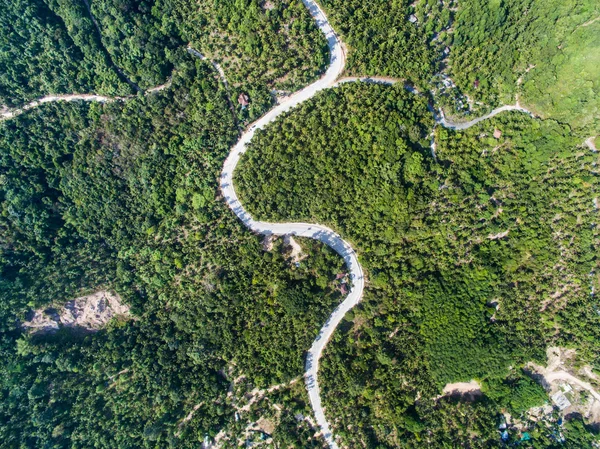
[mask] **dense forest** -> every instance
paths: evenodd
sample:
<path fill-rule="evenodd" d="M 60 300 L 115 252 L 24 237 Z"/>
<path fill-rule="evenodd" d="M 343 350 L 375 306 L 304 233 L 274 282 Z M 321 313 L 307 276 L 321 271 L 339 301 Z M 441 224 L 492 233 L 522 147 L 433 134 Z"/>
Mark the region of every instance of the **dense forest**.
<path fill-rule="evenodd" d="M 427 35 L 421 27 L 408 21 L 409 11 L 409 0 L 394 1 L 380 0 L 365 2 L 358 0 L 323 0 L 322 3 L 334 27 L 342 36 L 349 51 L 347 65 L 348 73 L 355 75 L 374 75 L 395 77 L 405 79 L 422 86 L 430 79 L 435 70 L 435 54 L 428 42 Z"/>
<path fill-rule="evenodd" d="M 353 75 L 378 75 L 404 79 L 426 90 L 431 90 L 438 104 L 445 107 L 449 115 L 479 114 L 502 104 L 515 104 L 517 99 L 536 114 L 566 123 L 579 132 L 591 134 L 600 132 L 600 124 L 598 120 L 600 79 L 599 72 L 600 10 L 595 0 L 517 0 L 499 1 L 477 0 L 454 1 L 422 0 L 380 0 L 369 2 L 354 0 L 322 0 L 335 29 L 339 31 L 348 47 L 347 71 Z M 450 76 L 453 83 L 448 91 L 440 82 L 440 77 Z"/>
<path fill-rule="evenodd" d="M 222 66 L 230 83 L 236 90 L 236 95 L 242 91 L 248 92 L 256 105 L 251 107 L 259 114 L 270 105 L 270 90 L 293 91 L 314 79 L 326 65 L 327 51 L 324 39 L 300 0 L 280 0 L 268 2 L 253 0 L 231 0 L 216 2 L 212 0 L 193 1 L 189 0 L 149 0 L 139 1 L 91 0 L 91 13 L 97 18 L 105 47 L 114 58 L 117 65 L 142 87 L 148 88 L 163 82 L 170 73 L 173 63 L 173 50 L 179 46 L 188 44 Z"/>
<path fill-rule="evenodd" d="M 57 0 L 6 1 L 0 7 L 0 38 L 4 44 L 0 47 L 0 107 L 18 105 L 45 94 L 76 93 L 93 93 L 120 96 L 151 88 L 166 82 L 181 56 L 181 50 L 189 45 L 222 65 L 232 89 L 231 96 L 236 99 L 241 91 L 249 95 L 250 107 L 240 113 L 240 119 L 252 119 L 262 114 L 273 102 L 273 93 L 294 91 L 316 78 L 324 68 L 328 57 L 325 40 L 300 0 L 274 0 L 262 3 L 257 0 L 196 1 L 190 0 L 84 0 L 73 2 Z"/>
<path fill-rule="evenodd" d="M 193 447 L 236 421 L 227 391 L 232 378 L 244 374 L 248 384 L 264 388 L 302 375 L 302 355 L 341 296 L 333 281 L 344 263 L 333 251 L 314 241 L 301 241 L 307 255 L 298 267 L 288 260 L 289 249 L 277 239 L 271 252 L 264 250 L 260 238 L 247 232 L 218 198 L 217 180 L 223 158 L 238 135 L 223 86 L 215 79 L 211 65 L 190 57 L 178 66 L 170 90 L 108 105 L 60 104 L 43 106 L 0 125 L 1 214 L 0 279 L 2 338 L 2 366 L 0 389 L 0 432 L 4 447 Z M 83 290 L 100 287 L 116 290 L 133 308 L 135 319 L 118 323 L 93 335 L 64 330 L 52 335 L 31 335 L 20 330 L 20 323 L 31 308 L 67 301 Z M 307 413 L 305 399 L 297 393 L 281 396 L 287 414 Z M 273 438 L 293 442 L 302 428 L 292 419 Z M 180 422 L 198 403 L 200 408 L 183 427 Z"/>
<path fill-rule="evenodd" d="M 328 59 L 326 42 L 301 0 L 0 0 L 0 109 L 16 107 L 46 94 L 95 93 L 121 98 L 106 104 L 77 102 L 46 104 L 0 123 L 0 447 L 12 448 L 195 448 L 218 441 L 221 446 L 326 447 L 316 428 L 302 378 L 305 352 L 342 296 L 343 259 L 317 241 L 300 239 L 302 258 L 282 238 L 264 239 L 248 231 L 221 199 L 217 185 L 223 161 L 242 128 L 284 96 L 318 78 Z M 347 447 L 389 448 L 452 447 L 490 448 L 521 444 L 521 434 L 510 428 L 506 445 L 497 430 L 507 414 L 526 421 L 529 448 L 589 448 L 599 436 L 580 415 L 563 419 L 553 411 L 551 428 L 527 418 L 527 410 L 549 402 L 548 394 L 528 370 L 528 361 L 545 365 L 548 345 L 571 348 L 579 364 L 600 368 L 600 330 L 598 244 L 598 156 L 581 142 L 598 131 L 600 12 L 595 0 L 415 0 L 320 0 L 348 48 L 348 74 L 399 77 L 425 94 L 408 93 L 401 85 L 350 84 L 325 91 L 257 133 L 234 178 L 242 202 L 258 220 L 319 222 L 331 226 L 356 248 L 368 282 L 362 303 L 345 316 L 320 362 L 321 394 L 335 432 Z M 78 296 L 100 290 L 118 293 L 133 313 L 96 332 L 75 328 L 33 333 L 22 326 L 33 310 L 57 307 Z M 461 133 L 436 126 L 429 110 L 434 104 L 459 117 L 518 100 L 546 120 L 508 112 Z M 476 380 L 481 390 L 471 398 L 442 393 L 446 383 Z M 247 108 L 236 102 L 241 93 L 249 95 Z"/>
<path fill-rule="evenodd" d="M 530 360 L 545 364 L 545 348 L 551 344 L 576 347 L 580 358 L 598 367 L 598 316 L 590 302 L 589 272 L 598 271 L 597 252 L 600 238 L 596 226 L 597 216 L 592 199 L 597 189 L 597 155 L 579 147 L 580 140 L 570 135 L 568 128 L 551 121 L 536 121 L 521 113 L 505 114 L 462 133 L 437 128 L 435 158 L 431 153 L 428 136 L 432 123 L 424 98 L 406 92 L 403 88 L 359 83 L 324 92 L 260 134 L 244 157 L 235 178 L 241 200 L 258 220 L 319 222 L 330 225 L 355 244 L 369 280 L 363 303 L 346 317 L 322 361 L 322 382 L 328 413 L 339 419 L 336 429 L 345 442 L 368 441 L 370 447 L 419 447 L 425 439 L 435 446 L 445 441 L 460 446 L 487 447 L 500 437 L 495 428 L 500 408 L 517 415 L 546 396 L 542 388 L 526 376 L 521 368 Z M 476 378 L 486 393 L 482 400 L 473 404 L 436 399 L 444 384 Z M 543 429 L 531 433 L 541 448 L 549 444 Z M 497 128 L 502 137 L 491 136 Z M 568 447 L 581 447 L 572 441 Z"/>
<path fill-rule="evenodd" d="M 25 102 L 46 93 L 94 92 L 111 95 L 123 95 L 131 93 L 131 89 L 112 67 L 108 56 L 103 49 L 83 3 L 35 0 L 3 0 L 0 9 L 0 37 L 2 44 L 0 48 L 0 109 L 3 105 L 12 106 Z M 64 10 L 64 16 L 58 15 Z"/>

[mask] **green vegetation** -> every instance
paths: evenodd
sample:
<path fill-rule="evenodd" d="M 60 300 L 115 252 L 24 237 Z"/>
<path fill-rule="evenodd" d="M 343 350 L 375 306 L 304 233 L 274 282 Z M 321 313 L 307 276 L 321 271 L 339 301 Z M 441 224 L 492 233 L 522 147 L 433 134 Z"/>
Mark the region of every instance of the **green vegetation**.
<path fill-rule="evenodd" d="M 0 5 L 0 37 L 2 44 L 0 48 L 0 107 L 4 105 L 11 106 L 23 103 L 46 93 L 94 92 L 110 95 L 123 95 L 131 93 L 130 89 L 111 67 L 109 59 L 103 50 L 83 4 L 78 2 L 31 0 L 1 0 Z"/>
<path fill-rule="evenodd" d="M 0 124 L 0 190 L 1 208 L 0 283 L 3 364 L 0 373 L 0 434 L 4 447 L 123 447 L 195 447 L 235 421 L 227 391 L 230 380 L 244 373 L 250 383 L 264 388 L 302 375 L 302 355 L 340 296 L 333 281 L 344 263 L 332 250 L 314 241 L 300 241 L 308 255 L 298 267 L 290 263 L 280 239 L 269 253 L 262 249 L 261 239 L 246 231 L 218 197 L 217 181 L 222 161 L 238 135 L 223 87 L 215 79 L 211 65 L 190 57 L 176 68 L 171 90 L 110 104 L 49 104 Z M 63 330 L 54 335 L 28 335 L 19 326 L 29 308 L 63 301 L 98 287 L 114 289 L 133 307 L 136 318 L 91 335 Z M 280 429 L 282 441 L 292 441 L 297 429 L 290 423 Z M 197 404 L 201 405 L 191 420 L 180 428 L 179 423 Z"/>
<path fill-rule="evenodd" d="M 448 74 L 459 88 L 436 95 L 436 101 L 450 114 L 466 109 L 477 115 L 502 104 L 514 104 L 518 95 L 521 103 L 539 115 L 567 123 L 582 136 L 600 132 L 598 117 L 600 92 L 599 58 L 600 26 L 600 10 L 595 0 L 517 0 L 499 1 L 477 0 L 454 1 L 420 0 L 413 2 L 406 0 L 364 2 L 357 0 L 321 0 L 335 28 L 340 32 L 349 49 L 347 68 L 349 74 L 389 76 L 404 79 L 426 90 L 439 85 L 438 74 Z"/>
<path fill-rule="evenodd" d="M 316 79 L 328 62 L 327 43 L 301 0 L 230 0 L 222 1 L 204 0 L 199 3 L 188 0 L 173 0 L 172 12 L 181 15 L 180 28 L 182 36 L 205 55 L 222 66 L 231 88 L 231 96 L 235 102 L 241 92 L 247 93 L 250 98 L 250 107 L 239 111 L 240 120 L 246 121 L 258 118 L 272 105 L 272 94 L 292 92 Z"/>
<path fill-rule="evenodd" d="M 244 436 L 246 440 L 255 443 L 269 443 L 269 438 L 272 438 L 272 446 L 290 448 L 326 448 L 327 446 L 323 440 L 314 436 L 318 430 L 312 427 L 307 418 L 312 416 L 305 385 L 300 377 L 290 384 L 278 386 L 280 388 L 265 392 L 264 396 L 260 392 L 255 395 L 246 394 L 253 387 L 244 379 L 234 384 L 233 393 L 235 397 L 235 406 L 239 408 L 249 407 L 249 412 L 243 418 L 229 426 L 229 434 L 237 436 L 241 441 Z M 240 445 L 231 445 L 232 449 Z M 275 428 L 271 432 L 271 427 Z"/>
<path fill-rule="evenodd" d="M 184 45 L 177 28 L 177 23 L 169 23 L 173 20 L 167 15 L 172 7 L 169 1 L 142 0 L 82 0 L 82 4 L 87 1 L 92 15 L 100 32 L 103 46 L 111 56 L 116 66 L 126 74 L 130 80 L 141 88 L 148 89 L 163 83 L 171 73 L 173 66 L 173 53 L 175 49 Z M 96 28 L 94 32 L 98 34 Z"/>
<path fill-rule="evenodd" d="M 194 18 L 187 23 L 194 26 L 187 32 L 193 44 L 208 55 L 222 64 L 230 82 L 236 85 L 266 84 L 269 88 L 284 91 L 293 91 L 316 79 L 328 62 L 327 46 L 323 35 L 317 28 L 307 9 L 300 0 L 271 0 L 267 1 L 247 0 L 231 0 L 216 2 L 205 0 L 197 12 L 194 4 Z M 198 22 L 204 26 L 198 27 Z"/>
<path fill-rule="evenodd" d="M 76 93 L 96 93 L 110 95 L 127 95 L 139 89 L 149 89 L 165 82 L 180 59 L 183 50 L 188 44 L 208 57 L 221 63 L 232 89 L 231 96 L 235 101 L 240 92 L 248 93 L 251 107 L 240 112 L 240 120 L 250 120 L 264 113 L 273 103 L 271 90 L 294 91 L 315 79 L 324 68 L 328 57 L 325 40 L 300 0 L 274 0 L 265 3 L 254 0 L 201 1 L 185 0 L 89 0 L 89 12 L 84 1 L 38 0 L 31 2 L 5 0 L 0 15 L 2 26 L 0 37 L 4 43 L 0 51 L 0 105 L 15 106 L 45 94 Z"/>
<path fill-rule="evenodd" d="M 600 76 L 597 68 L 600 63 L 600 21 L 592 22 L 600 16 L 597 2 L 593 0 L 521 0 L 499 1 L 467 0 L 460 3 L 454 26 L 453 43 L 449 61 L 449 72 L 462 91 L 469 94 L 474 101 L 482 101 L 493 105 L 514 103 L 516 94 L 521 93 L 521 103 L 544 117 L 550 117 L 569 124 L 574 128 L 599 131 L 598 111 L 600 107 Z M 522 86 L 517 83 L 518 77 L 522 77 Z M 473 85 L 477 80 L 480 86 Z"/>
<path fill-rule="evenodd" d="M 365 440 L 370 447 L 420 447 L 425 438 L 433 445 L 447 443 L 485 448 L 491 437 L 498 442 L 497 412 L 504 407 L 518 412 L 539 401 L 541 391 L 513 370 L 533 359 L 545 364 L 545 348 L 550 344 L 574 346 L 582 359 L 598 365 L 598 333 L 600 318 L 590 301 L 588 273 L 598 265 L 596 256 L 599 240 L 592 200 L 597 183 L 593 165 L 598 159 L 561 125 L 551 121 L 536 121 L 521 113 L 504 114 L 460 134 L 440 127 L 436 130 L 437 159 L 431 158 L 428 137 L 432 121 L 422 98 L 406 92 L 399 86 L 390 87 L 360 83 L 324 92 L 259 134 L 244 157 L 235 178 L 241 200 L 257 219 L 319 222 L 330 225 L 355 244 L 369 280 L 363 303 L 346 317 L 322 361 L 322 386 L 329 415 L 341 418 L 335 429 L 347 442 Z M 479 378 L 488 389 L 481 402 L 453 406 L 435 398 L 445 383 Z M 492 138 L 495 128 L 503 132 L 499 139 Z M 466 415 L 473 421 L 466 423 L 457 417 Z"/>
<path fill-rule="evenodd" d="M 409 0 L 397 0 L 393 1 L 381 0 L 366 2 L 359 0 L 321 0 L 334 27 L 342 36 L 349 49 L 347 69 L 350 74 L 388 76 L 406 79 L 421 86 L 433 75 L 435 67 L 435 55 L 428 43 L 426 31 L 407 20 L 410 13 Z"/>
<path fill-rule="evenodd" d="M 242 125 L 264 113 L 273 103 L 273 94 L 293 91 L 318 77 L 328 59 L 326 43 L 300 0 L 29 0 L 0 0 L 0 106 L 15 107 L 47 93 L 92 93 L 129 97 L 109 104 L 47 104 L 0 124 L 0 359 L 0 439 L 6 448 L 194 448 L 221 435 L 231 438 L 222 447 L 238 447 L 237 437 L 253 442 L 271 438 L 275 447 L 324 447 L 305 415 L 311 414 L 301 377 L 304 353 L 341 296 L 335 276 L 345 270 L 341 258 L 319 242 L 298 239 L 306 256 L 296 265 L 282 239 L 274 239 L 270 249 L 238 221 L 218 195 L 220 168 Z M 337 30 L 348 40 L 350 74 L 385 75 L 404 79 L 427 92 L 442 70 L 454 77 L 457 95 L 466 94 L 483 107 L 519 101 L 550 120 L 540 121 L 518 113 L 504 114 L 461 133 L 434 126 L 425 98 L 396 87 L 358 83 L 325 91 L 257 134 L 235 177 L 241 199 L 257 219 L 326 223 L 338 231 L 356 247 L 368 280 L 363 303 L 346 315 L 321 361 L 321 392 L 335 431 L 349 445 L 374 448 L 499 447 L 501 411 L 526 420 L 526 411 L 549 400 L 546 393 L 523 369 L 529 360 L 544 364 L 547 345 L 575 348 L 579 362 L 600 366 L 600 313 L 590 287 L 598 288 L 598 211 L 592 200 L 598 193 L 598 157 L 583 146 L 581 136 L 598 131 L 600 12 L 592 0 L 437 1 L 321 0 Z M 97 333 L 65 329 L 49 334 L 27 332 L 20 326 L 31 309 L 50 306 L 98 289 L 114 290 L 132 307 L 133 319 L 114 321 Z M 583 448 L 596 439 L 580 418 L 572 417 L 563 427 L 527 422 L 533 448 Z M 481 393 L 440 396 L 446 382 L 478 380 Z M 213 66 L 187 54 L 188 45 L 223 66 L 228 83 L 221 83 Z M 133 95 L 169 80 L 172 85 L 159 93 Z M 249 94 L 249 108 L 236 105 L 239 93 Z M 429 148 L 432 132 L 437 143 L 436 154 Z M 521 438 L 511 429 L 510 444 Z M 255 430 L 259 420 L 269 431 Z"/>
<path fill-rule="evenodd" d="M 491 379 L 483 386 L 483 390 L 487 397 L 503 408 L 509 411 L 512 416 L 520 416 L 530 408 L 543 405 L 549 400 L 546 391 L 537 383 L 528 377 L 524 376 L 511 376 L 506 379 Z"/>

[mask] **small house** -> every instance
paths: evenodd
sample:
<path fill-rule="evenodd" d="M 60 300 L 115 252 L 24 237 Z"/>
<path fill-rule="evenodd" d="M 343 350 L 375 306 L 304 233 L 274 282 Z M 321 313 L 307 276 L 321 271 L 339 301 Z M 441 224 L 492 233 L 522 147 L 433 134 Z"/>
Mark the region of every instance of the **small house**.
<path fill-rule="evenodd" d="M 409 22 L 413 23 L 413 24 L 418 22 L 418 17 L 417 19 L 416 15 L 412 14 L 411 16 L 410 14 L 408 21 L 409 19 Z"/>
<path fill-rule="evenodd" d="M 502 134 L 501 130 L 497 129 L 495 129 L 493 135 L 493 137 L 496 139 L 500 139 L 502 135 Z"/>
<path fill-rule="evenodd" d="M 242 109 L 245 109 L 249 104 L 249 99 L 248 95 L 242 92 L 238 97 L 238 102 L 242 107 Z"/>

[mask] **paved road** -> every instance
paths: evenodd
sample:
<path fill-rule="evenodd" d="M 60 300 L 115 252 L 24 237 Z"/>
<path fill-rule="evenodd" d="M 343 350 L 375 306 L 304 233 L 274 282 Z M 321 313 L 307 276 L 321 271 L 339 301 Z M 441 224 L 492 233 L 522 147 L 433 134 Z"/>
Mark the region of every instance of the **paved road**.
<path fill-rule="evenodd" d="M 326 37 L 331 57 L 330 64 L 324 76 L 314 83 L 289 97 L 284 98 L 281 103 L 247 128 L 231 151 L 224 164 L 221 175 L 220 185 L 222 194 L 231 209 L 249 229 L 264 235 L 284 235 L 289 234 L 317 239 L 328 245 L 343 257 L 351 276 L 353 286 L 348 296 L 332 313 L 308 351 L 305 369 L 305 379 L 310 400 L 317 422 L 327 443 L 331 449 L 339 449 L 322 407 L 318 378 L 319 361 L 324 348 L 338 325 L 346 313 L 361 301 L 364 288 L 364 277 L 362 268 L 352 247 L 332 230 L 322 225 L 305 223 L 274 223 L 255 221 L 240 202 L 233 185 L 233 175 L 236 167 L 256 131 L 263 128 L 282 114 L 312 97 L 321 90 L 338 86 L 343 83 L 360 81 L 390 85 L 400 81 L 386 77 L 349 77 L 338 80 L 345 67 L 345 55 L 341 43 L 320 7 L 312 0 L 302 0 Z M 437 122 L 446 127 L 459 130 L 467 128 L 507 110 L 518 110 L 532 114 L 518 105 L 501 107 L 484 116 L 465 123 L 453 123 L 445 119 L 443 112 L 438 115 L 433 111 Z M 418 95 L 417 90 L 409 86 L 404 86 L 410 91 Z"/>
<path fill-rule="evenodd" d="M 283 113 L 308 100 L 320 91 L 334 86 L 345 65 L 345 56 L 341 43 L 320 7 L 312 0 L 303 0 L 321 31 L 325 34 L 330 53 L 330 64 L 326 72 L 319 80 L 296 93 L 284 99 L 274 108 L 254 123 L 243 133 L 238 142 L 232 149 L 224 164 L 222 171 L 220 185 L 223 196 L 229 206 L 248 228 L 258 233 L 266 235 L 284 235 L 289 234 L 317 239 L 329 246 L 342 256 L 348 268 L 353 285 L 349 294 L 341 304 L 334 310 L 311 347 L 307 356 L 305 376 L 309 396 L 316 420 L 329 446 L 333 449 L 338 449 L 322 407 L 318 380 L 318 363 L 325 346 L 344 315 L 361 300 L 364 287 L 364 278 L 362 268 L 352 247 L 331 229 L 321 225 L 305 223 L 269 223 L 254 220 L 241 204 L 234 189 L 233 180 L 233 173 L 243 153 L 257 130 L 263 128 Z"/>
<path fill-rule="evenodd" d="M 353 285 L 350 292 L 343 302 L 334 310 L 320 331 L 308 352 L 305 369 L 305 379 L 311 404 L 315 415 L 316 421 L 331 449 L 338 449 L 322 407 L 318 379 L 318 366 L 323 350 L 339 323 L 347 312 L 361 301 L 364 288 L 364 274 L 354 249 L 333 230 L 325 226 L 307 223 L 268 223 L 254 220 L 241 204 L 235 191 L 232 177 L 242 155 L 257 130 L 263 128 L 283 113 L 308 100 L 322 90 L 338 86 L 343 83 L 358 81 L 391 85 L 401 81 L 392 78 L 384 77 L 350 77 L 338 79 L 345 67 L 345 53 L 340 41 L 323 12 L 314 0 L 302 0 L 326 37 L 330 53 L 330 64 L 326 72 L 319 80 L 300 91 L 284 99 L 265 115 L 248 127 L 231 151 L 224 164 L 221 175 L 220 186 L 222 194 L 231 209 L 249 229 L 264 235 L 292 235 L 316 239 L 326 244 L 342 256 L 348 268 Z M 0 119 L 10 119 L 23 112 L 48 102 L 81 100 L 88 101 L 109 102 L 128 98 L 95 95 L 50 95 L 32 102 L 20 108 L 0 112 Z M 533 116 L 531 112 L 517 104 L 498 108 L 486 115 L 464 123 L 453 122 L 446 119 L 442 110 L 438 116 L 431 107 L 437 123 L 445 127 L 457 130 L 463 130 L 505 111 L 520 111 Z M 212 63 L 226 86 L 227 82 L 221 67 Z M 159 91 L 170 86 L 170 82 L 149 90 L 148 93 Z M 189 47 L 187 51 L 205 60 L 202 54 Z M 417 90 L 409 86 L 404 87 L 412 93 L 419 94 Z M 592 138 L 585 142 L 594 150 Z"/>

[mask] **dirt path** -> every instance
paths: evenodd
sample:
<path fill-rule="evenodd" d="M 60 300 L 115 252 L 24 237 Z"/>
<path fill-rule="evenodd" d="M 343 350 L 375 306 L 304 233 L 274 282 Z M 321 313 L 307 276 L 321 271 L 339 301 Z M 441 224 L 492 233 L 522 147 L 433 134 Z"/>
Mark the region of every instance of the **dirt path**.
<path fill-rule="evenodd" d="M 220 78 L 224 85 L 228 89 L 229 87 L 228 82 L 223 69 L 219 64 L 211 60 L 207 60 L 209 59 L 190 45 L 188 45 L 187 49 L 188 53 L 192 54 L 202 60 L 206 60 L 210 62 L 218 73 Z"/>
<path fill-rule="evenodd" d="M 172 80 L 170 79 L 165 83 L 163 84 L 146 90 L 146 93 L 149 94 L 159 92 L 163 90 L 167 89 L 171 87 Z"/>
<path fill-rule="evenodd" d="M 440 110 L 440 116 L 436 118 L 436 121 L 443 126 L 450 129 L 459 130 L 465 130 L 481 122 L 491 118 L 503 112 L 510 111 L 519 111 L 527 114 L 533 118 L 536 118 L 532 112 L 518 104 L 512 105 L 506 105 L 495 109 L 485 115 L 466 122 L 456 122 L 446 119 L 443 110 Z"/>
<path fill-rule="evenodd" d="M 37 107 L 43 104 L 62 101 L 69 102 L 82 100 L 83 101 L 95 101 L 105 103 L 124 99 L 121 97 L 112 97 L 90 94 L 70 94 L 68 95 L 48 95 L 23 106 L 19 108 L 12 109 L 8 109 L 0 113 L 0 119 L 6 120 L 7 119 L 11 119 L 21 114 L 26 111 Z"/>
<path fill-rule="evenodd" d="M 544 375 L 545 380 L 549 383 L 558 380 L 563 380 L 571 382 L 575 384 L 588 391 L 596 400 L 600 401 L 600 394 L 593 388 L 591 384 L 580 379 L 565 371 L 555 371 L 548 374 Z"/>
<path fill-rule="evenodd" d="M 467 393 L 471 392 L 480 391 L 481 387 L 479 383 L 474 380 L 469 381 L 471 382 L 460 382 L 448 384 L 445 386 L 442 393 L 444 394 L 463 393 Z"/>
<path fill-rule="evenodd" d="M 599 16 L 584 23 L 578 26 L 573 32 L 577 31 L 580 28 L 589 26 L 596 22 L 600 20 L 600 16 Z"/>
<path fill-rule="evenodd" d="M 27 111 L 40 106 L 46 103 L 59 102 L 88 101 L 94 101 L 102 103 L 107 103 L 117 101 L 125 101 L 135 97 L 132 95 L 121 97 L 113 97 L 94 94 L 56 94 L 52 95 L 48 95 L 33 101 L 23 106 L 16 108 L 6 108 L 0 109 L 0 121 L 11 119 Z M 157 93 L 171 87 L 172 80 L 170 78 L 166 83 L 146 90 L 143 94 L 148 95 Z M 205 60 L 204 56 L 194 50 L 191 54 Z M 228 95 L 228 99 L 231 109 L 232 107 L 231 101 Z M 226 80 L 222 78 L 223 83 L 226 85 Z M 222 71 L 219 72 L 220 78 Z"/>
<path fill-rule="evenodd" d="M 187 52 L 197 57 L 202 60 L 206 60 L 210 62 L 218 74 L 225 88 L 227 95 L 227 99 L 230 110 L 237 128 L 238 125 L 238 120 L 237 115 L 233 101 L 232 101 L 228 82 L 224 71 L 222 67 L 217 63 L 207 58 L 201 53 L 192 47 L 188 43 Z"/>

